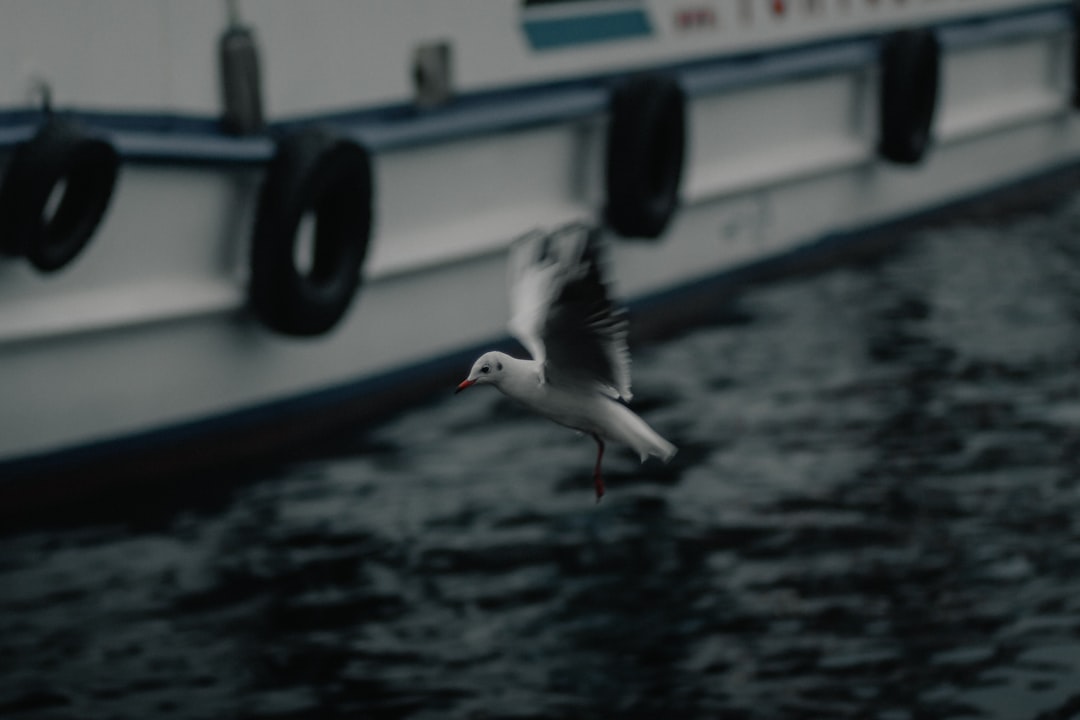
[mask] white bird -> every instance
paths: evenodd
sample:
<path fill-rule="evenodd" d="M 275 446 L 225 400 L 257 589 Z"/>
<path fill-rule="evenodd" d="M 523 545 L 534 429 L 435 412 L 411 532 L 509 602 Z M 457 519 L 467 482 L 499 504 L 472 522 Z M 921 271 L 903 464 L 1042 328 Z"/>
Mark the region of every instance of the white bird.
<path fill-rule="evenodd" d="M 511 307 L 510 331 L 533 357 L 519 360 L 497 350 L 480 355 L 456 393 L 474 385 L 491 384 L 509 397 L 557 423 L 593 436 L 598 449 L 593 478 L 598 502 L 605 492 L 600 470 L 606 441 L 622 442 L 637 451 L 643 463 L 650 455 L 669 462 L 677 448 L 658 434 L 624 404 L 630 400 L 630 359 L 627 347 L 627 322 L 624 310 L 613 305 L 602 276 L 599 229 L 577 222 L 549 232 L 536 230 L 514 241 L 509 258 L 510 303 Z"/>

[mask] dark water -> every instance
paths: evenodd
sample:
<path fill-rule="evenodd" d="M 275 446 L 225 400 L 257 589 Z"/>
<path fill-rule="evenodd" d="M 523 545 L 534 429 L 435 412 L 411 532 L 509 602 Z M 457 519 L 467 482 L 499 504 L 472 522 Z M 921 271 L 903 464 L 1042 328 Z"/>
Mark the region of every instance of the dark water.
<path fill-rule="evenodd" d="M 126 509 L 133 521 L 95 520 L 73 528 L 27 530 L 0 540 L 0 716 L 7 718 L 507 718 L 708 717 L 753 718 L 1065 718 L 1080 715 L 1080 197 L 1048 207 L 1009 215 L 984 209 L 925 228 L 880 261 L 749 290 L 736 302 L 731 320 L 636 352 L 635 408 L 682 449 L 671 466 L 639 465 L 627 452 L 607 456 L 608 496 L 595 506 L 591 486 L 592 441 L 515 410 L 493 391 L 441 396 L 376 428 L 359 431 L 321 453 L 168 512 Z"/>

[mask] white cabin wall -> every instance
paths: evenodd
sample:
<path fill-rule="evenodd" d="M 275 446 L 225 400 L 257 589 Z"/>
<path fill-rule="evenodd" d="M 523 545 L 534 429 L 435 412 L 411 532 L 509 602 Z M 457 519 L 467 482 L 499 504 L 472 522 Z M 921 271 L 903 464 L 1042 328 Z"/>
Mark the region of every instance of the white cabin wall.
<path fill-rule="evenodd" d="M 523 8 L 519 2 L 482 0 L 394 0 L 303 2 L 292 0 L 249 0 L 240 3 L 243 21 L 253 27 L 261 51 L 266 109 L 270 120 L 411 101 L 412 96 L 411 61 L 413 49 L 422 42 L 447 39 L 452 45 L 455 85 L 462 93 L 577 77 L 587 67 L 590 74 L 625 71 L 658 63 L 676 62 L 827 39 L 862 29 L 923 25 L 976 12 L 1043 7 L 1043 0 L 935 0 L 919 3 L 878 2 L 871 5 L 864 0 L 788 0 L 788 11 L 780 18 L 769 11 L 770 2 L 753 2 L 753 21 L 741 20 L 742 0 L 699 0 L 692 7 L 712 9 L 718 22 L 709 28 L 679 29 L 673 18 L 688 5 L 680 0 L 645 1 L 655 36 L 541 51 L 531 49 L 522 30 Z M 102 111 L 194 114 L 212 117 L 220 113 L 217 43 L 227 24 L 224 0 L 5 0 L 0 35 L 0 109 L 32 107 L 34 80 L 49 82 L 57 106 Z"/>

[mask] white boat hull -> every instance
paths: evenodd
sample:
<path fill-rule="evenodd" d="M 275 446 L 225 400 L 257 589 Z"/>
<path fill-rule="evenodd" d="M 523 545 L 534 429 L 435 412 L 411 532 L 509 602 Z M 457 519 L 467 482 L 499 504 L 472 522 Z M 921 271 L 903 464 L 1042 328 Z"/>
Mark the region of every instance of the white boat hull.
<path fill-rule="evenodd" d="M 285 338 L 261 326 L 247 307 L 247 259 L 268 137 L 222 142 L 241 161 L 170 162 L 168 152 L 201 154 L 207 141 L 176 136 L 161 145 L 154 133 L 112 133 L 127 157 L 109 212 L 86 251 L 59 274 L 44 276 L 17 259 L 0 261 L 0 472 L 10 478 L 129 453 L 141 442 L 175 450 L 196 435 L 298 421 L 297 432 L 323 427 L 296 420 L 307 413 L 340 419 L 364 415 L 366 399 L 386 398 L 426 377 L 443 379 L 473 348 L 505 339 L 505 249 L 512 238 L 531 228 L 599 217 L 604 201 L 605 97 L 590 88 L 568 87 L 500 105 L 499 119 L 485 130 L 484 107 L 434 111 L 402 125 L 342 122 L 341 128 L 374 149 L 375 225 L 359 295 L 337 328 L 320 338 Z M 954 23 L 943 30 L 943 62 L 933 146 L 921 165 L 892 165 L 877 156 L 876 92 L 879 74 L 871 41 L 807 50 L 819 67 L 811 72 L 784 70 L 788 55 L 754 66 L 698 63 L 708 44 L 693 47 L 694 63 L 674 69 L 689 98 L 688 152 L 678 213 L 659 242 L 613 241 L 613 276 L 619 297 L 657 310 L 668 293 L 841 236 L 856 243 L 861 232 L 1072 164 L 1080 157 L 1080 124 L 1071 109 L 1070 30 L 1059 7 L 997 20 L 998 33 Z M 542 65 L 500 68 L 464 64 L 460 74 L 483 76 L 476 87 L 570 78 L 568 60 L 549 56 Z M 318 43 L 316 38 L 275 37 L 279 24 L 266 22 L 265 44 Z M 769 51 L 815 34 L 794 38 L 776 33 L 756 42 Z M 286 115 L 311 109 L 291 91 Z M 613 72 L 626 65 L 621 59 L 596 63 L 595 71 Z M 290 57 L 267 53 L 269 75 Z M 643 59 L 666 66 L 679 58 L 656 53 Z M 381 96 L 392 99 L 400 89 L 387 85 Z M 429 138 L 424 122 L 443 123 Z M 998 3 L 1005 10 L 1034 3 Z"/>

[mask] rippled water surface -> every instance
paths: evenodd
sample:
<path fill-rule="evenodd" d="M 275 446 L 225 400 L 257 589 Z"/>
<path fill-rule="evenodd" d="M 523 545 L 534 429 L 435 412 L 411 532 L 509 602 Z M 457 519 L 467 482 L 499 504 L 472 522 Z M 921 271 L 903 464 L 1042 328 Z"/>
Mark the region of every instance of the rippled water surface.
<path fill-rule="evenodd" d="M 751 289 L 734 302 L 729 322 L 636 350 L 634 407 L 681 448 L 672 465 L 639 465 L 626 451 L 606 457 L 608 495 L 596 506 L 590 482 L 593 442 L 519 411 L 491 390 L 443 396 L 318 453 L 167 512 L 128 508 L 120 516 L 58 529 L 33 528 L 0 539 L 0 713 L 4 718 L 486 718 L 634 717 L 825 718 L 1068 718 L 1080 714 L 1080 201 L 1067 198 L 1051 207 L 1019 213 L 970 212 L 914 233 L 897 251 L 873 263 Z"/>

